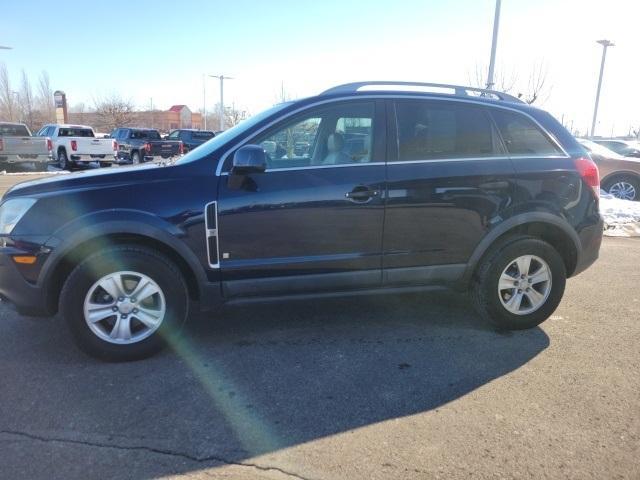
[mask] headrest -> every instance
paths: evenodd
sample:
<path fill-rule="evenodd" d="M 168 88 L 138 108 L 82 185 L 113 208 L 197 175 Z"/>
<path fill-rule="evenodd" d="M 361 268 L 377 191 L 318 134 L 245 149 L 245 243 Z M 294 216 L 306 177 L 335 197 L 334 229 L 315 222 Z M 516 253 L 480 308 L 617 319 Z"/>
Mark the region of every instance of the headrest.
<path fill-rule="evenodd" d="M 344 138 L 341 134 L 336 132 L 329 135 L 327 142 L 327 147 L 330 152 L 337 152 L 341 151 L 344 146 Z"/>

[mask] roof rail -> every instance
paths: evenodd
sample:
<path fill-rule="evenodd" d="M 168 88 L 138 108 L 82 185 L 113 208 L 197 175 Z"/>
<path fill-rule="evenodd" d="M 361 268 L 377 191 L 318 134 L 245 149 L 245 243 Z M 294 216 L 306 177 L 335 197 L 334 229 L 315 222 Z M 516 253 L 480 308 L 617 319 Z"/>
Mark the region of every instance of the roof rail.
<path fill-rule="evenodd" d="M 321 93 L 321 96 L 337 94 L 355 93 L 366 87 L 374 87 L 366 91 L 387 91 L 398 90 L 398 87 L 423 87 L 447 90 L 452 90 L 454 95 L 458 96 L 487 97 L 497 99 L 503 101 L 517 103 L 525 103 L 517 97 L 501 92 L 486 89 L 464 86 L 444 84 L 415 82 L 397 81 L 369 81 L 367 82 L 359 82 L 349 83 L 333 87 Z M 444 91 L 442 92 L 425 92 L 428 93 L 441 93 L 448 94 Z M 401 89 L 404 91 L 411 91 L 408 89 Z M 383 88 L 374 88 L 376 87 L 385 87 Z"/>

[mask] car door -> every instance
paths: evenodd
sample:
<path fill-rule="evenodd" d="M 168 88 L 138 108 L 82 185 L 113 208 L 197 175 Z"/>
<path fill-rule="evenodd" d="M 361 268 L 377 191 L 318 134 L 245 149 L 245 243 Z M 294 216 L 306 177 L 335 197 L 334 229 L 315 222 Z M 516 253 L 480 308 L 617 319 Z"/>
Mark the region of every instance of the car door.
<path fill-rule="evenodd" d="M 226 297 L 365 288 L 379 286 L 381 282 L 382 232 L 384 214 L 385 158 L 384 137 L 385 133 L 384 104 L 371 101 L 356 101 L 314 107 L 284 120 L 258 134 L 245 143 L 261 145 L 267 153 L 268 163 L 265 173 L 248 175 L 241 188 L 234 188 L 226 165 L 220 180 L 217 208 L 219 264 Z"/>
<path fill-rule="evenodd" d="M 390 149 L 388 167 L 388 195 L 384 233 L 384 258 L 383 263 L 385 284 L 424 284 L 454 281 L 461 275 L 472 252 L 492 225 L 508 214 L 516 186 L 513 164 L 506 153 L 489 114 L 483 106 L 469 102 L 435 99 L 401 99 L 389 102 L 389 145 L 395 145 Z"/>

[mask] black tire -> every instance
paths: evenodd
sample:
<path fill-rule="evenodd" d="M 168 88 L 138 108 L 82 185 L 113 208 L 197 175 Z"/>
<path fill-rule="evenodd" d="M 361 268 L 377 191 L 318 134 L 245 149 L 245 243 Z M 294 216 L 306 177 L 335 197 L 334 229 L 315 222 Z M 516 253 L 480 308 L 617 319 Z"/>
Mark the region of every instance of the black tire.
<path fill-rule="evenodd" d="M 107 361 L 129 361 L 142 359 L 154 355 L 178 335 L 184 324 L 189 310 L 189 298 L 186 283 L 178 268 L 166 257 L 153 249 L 128 245 L 123 245 L 105 249 L 88 257 L 73 270 L 65 282 L 60 297 L 60 310 L 79 348 L 89 355 Z M 158 329 L 149 336 L 136 343 L 122 344 L 111 343 L 101 338 L 91 330 L 85 320 L 84 311 L 85 298 L 94 284 L 106 275 L 122 271 L 138 272 L 149 277 L 161 288 L 166 304 L 166 313 Z"/>
<path fill-rule="evenodd" d="M 625 174 L 617 175 L 613 177 L 608 179 L 603 183 L 602 187 L 605 192 L 610 193 L 610 189 L 616 184 L 625 183 L 631 185 L 635 191 L 635 195 L 631 198 L 626 198 L 633 201 L 640 201 L 640 180 L 636 177 Z M 613 193 L 611 194 L 618 198 L 622 198 L 622 197 Z"/>
<path fill-rule="evenodd" d="M 58 161 L 59 167 L 63 170 L 70 170 L 70 163 L 67 156 L 66 151 L 62 149 L 58 151 Z"/>
<path fill-rule="evenodd" d="M 472 299 L 475 309 L 482 318 L 502 330 L 518 330 L 532 328 L 543 322 L 555 311 L 561 300 L 564 292 L 566 281 L 566 268 L 562 258 L 555 248 L 546 242 L 533 237 L 520 236 L 512 238 L 495 248 L 482 259 L 474 277 L 471 294 Z M 528 314 L 515 314 L 506 309 L 499 296 L 498 283 L 503 271 L 519 257 L 525 255 L 535 255 L 546 262 L 551 272 L 551 289 L 545 302 L 536 310 Z"/>
<path fill-rule="evenodd" d="M 100 168 L 108 168 L 112 166 L 112 162 L 99 162 Z"/>
<path fill-rule="evenodd" d="M 139 152 L 136 151 L 132 153 L 131 158 L 131 163 L 134 164 L 140 164 L 141 162 L 141 157 L 139 153 Z"/>

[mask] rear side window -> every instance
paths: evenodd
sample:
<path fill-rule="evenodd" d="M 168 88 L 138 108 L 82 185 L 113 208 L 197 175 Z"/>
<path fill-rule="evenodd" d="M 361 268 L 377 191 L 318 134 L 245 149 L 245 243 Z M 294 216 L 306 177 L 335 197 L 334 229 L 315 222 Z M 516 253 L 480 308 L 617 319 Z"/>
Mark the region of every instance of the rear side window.
<path fill-rule="evenodd" d="M 60 128 L 58 134 L 59 137 L 94 137 L 94 133 L 91 129 L 77 128 Z"/>
<path fill-rule="evenodd" d="M 493 109 L 492 113 L 503 139 L 508 152 L 512 155 L 563 155 L 563 152 L 551 140 L 533 121 L 521 114 L 516 113 L 503 110 Z"/>
<path fill-rule="evenodd" d="M 208 140 L 214 137 L 214 133 L 209 131 L 199 131 L 195 132 L 192 132 L 192 139 L 204 140 Z"/>
<path fill-rule="evenodd" d="M 469 106 L 449 102 L 431 101 L 401 101 L 396 104 L 399 156 L 399 161 L 408 161 L 438 159 L 486 157 L 495 155 L 494 148 L 493 131 L 490 119 L 481 107 Z"/>

